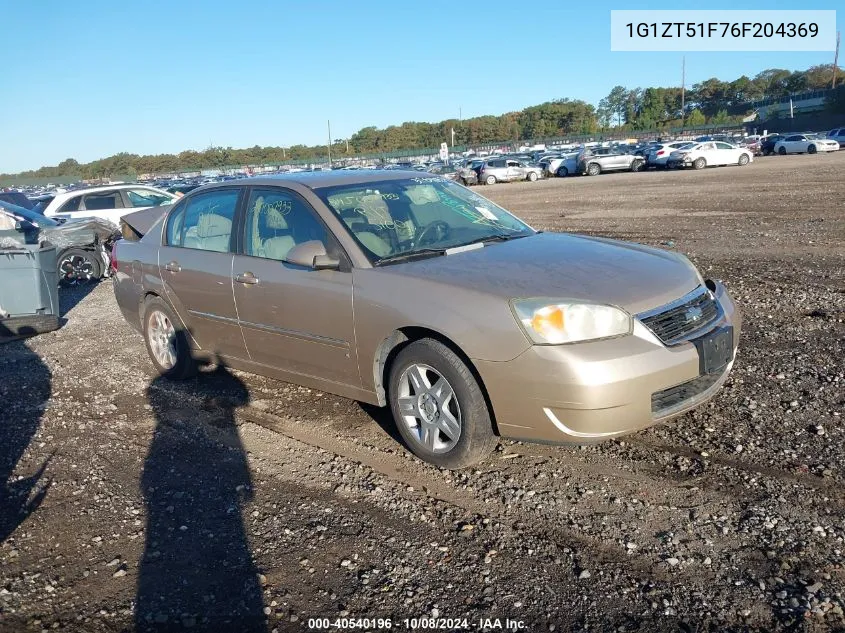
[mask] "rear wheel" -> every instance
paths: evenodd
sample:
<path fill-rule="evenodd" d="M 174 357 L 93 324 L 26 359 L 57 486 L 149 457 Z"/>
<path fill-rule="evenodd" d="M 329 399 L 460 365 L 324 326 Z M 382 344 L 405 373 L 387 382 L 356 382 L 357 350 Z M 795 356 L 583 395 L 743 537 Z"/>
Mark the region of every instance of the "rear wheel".
<path fill-rule="evenodd" d="M 555 174 L 559 177 L 564 177 L 568 176 L 568 170 L 566 167 L 562 166 L 561 167 L 560 166 Z"/>
<path fill-rule="evenodd" d="M 595 163 L 590 163 L 587 168 L 587 175 L 592 176 L 598 176 L 601 172 L 601 168 L 599 164 Z"/>
<path fill-rule="evenodd" d="M 527 176 L 527 180 L 531 182 L 534 182 L 538 180 L 538 176 L 537 173 L 532 171 L 533 172 L 529 172 Z"/>
<path fill-rule="evenodd" d="M 100 279 L 102 275 L 102 266 L 96 253 L 88 250 L 77 248 L 72 248 L 63 252 L 58 260 L 59 283 L 64 286 L 70 286 L 87 284 Z"/>
<path fill-rule="evenodd" d="M 389 386 L 389 401 L 397 428 L 409 450 L 423 460 L 443 468 L 456 469 L 469 466 L 485 458 L 498 443 L 493 430 L 490 413 L 481 388 L 469 368 L 453 350 L 436 340 L 426 338 L 412 342 L 399 352 L 390 369 Z"/>
<path fill-rule="evenodd" d="M 168 304 L 158 297 L 151 297 L 145 304 L 143 323 L 143 333 L 148 353 L 159 374 L 164 377 L 179 380 L 189 378 L 197 373 L 197 364 L 191 353 L 187 337 L 187 333 L 173 313 Z"/>
<path fill-rule="evenodd" d="M 694 169 L 700 170 L 706 167 L 706 160 L 702 157 L 700 157 L 695 160 L 694 160 L 692 164 Z"/>
<path fill-rule="evenodd" d="M 491 175 L 486 177 L 485 182 L 488 185 L 493 185 L 497 183 L 497 180 L 495 176 Z"/>
<path fill-rule="evenodd" d="M 744 166 L 748 164 L 749 163 L 749 159 L 748 155 L 743 153 L 744 154 L 741 154 L 738 160 L 738 165 L 740 166 Z"/>

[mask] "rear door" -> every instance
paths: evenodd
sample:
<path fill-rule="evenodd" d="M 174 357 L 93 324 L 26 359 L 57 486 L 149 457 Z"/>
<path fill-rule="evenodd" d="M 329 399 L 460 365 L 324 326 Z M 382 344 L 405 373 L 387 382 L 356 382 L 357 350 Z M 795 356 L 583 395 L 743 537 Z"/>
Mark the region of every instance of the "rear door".
<path fill-rule="evenodd" d="M 159 250 L 158 264 L 166 295 L 184 323 L 199 348 L 226 357 L 247 358 L 245 343 L 238 322 L 232 288 L 233 230 L 242 187 L 222 187 L 187 197 L 173 209 L 167 220 L 164 243 Z"/>
<path fill-rule="evenodd" d="M 345 261 L 345 255 L 311 206 L 294 191 L 281 187 L 255 187 L 250 191 L 246 207 L 241 250 L 234 258 L 233 286 L 237 310 L 250 358 L 257 363 L 302 375 L 312 376 L 342 384 L 357 386 L 361 384 L 354 341 L 351 267 L 345 265 L 342 270 L 314 270 L 287 263 L 285 257 L 292 247 L 307 241 L 321 240 L 330 254 Z"/>
<path fill-rule="evenodd" d="M 506 164 L 507 164 L 507 179 L 510 181 L 521 180 L 525 178 L 525 169 L 521 166 L 519 162 L 514 160 L 508 160 Z"/>

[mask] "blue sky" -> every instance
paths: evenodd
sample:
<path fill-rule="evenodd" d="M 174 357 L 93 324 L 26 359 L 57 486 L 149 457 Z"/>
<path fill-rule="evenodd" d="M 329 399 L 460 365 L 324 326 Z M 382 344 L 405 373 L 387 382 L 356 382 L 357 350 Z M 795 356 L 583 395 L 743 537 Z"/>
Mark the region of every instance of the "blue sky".
<path fill-rule="evenodd" d="M 136 3 L 83 0 L 76 2 L 7 2 L 3 7 L 2 68 L 5 95 L 0 94 L 0 172 L 17 172 L 74 157 L 82 163 L 122 151 L 143 154 L 227 146 L 314 144 L 326 141 L 326 120 L 331 120 L 333 138 L 344 138 L 366 125 L 384 126 L 405 121 L 436 121 L 450 117 L 498 114 L 564 96 L 596 103 L 617 83 L 630 87 L 680 84 L 681 53 L 611 53 L 609 39 L 610 9 L 704 8 L 700 4 L 623 2 L 618 5 L 500 0 L 482 2 L 310 1 L 149 0 Z M 713 76 L 726 80 L 772 67 L 796 69 L 833 61 L 833 53 L 686 53 L 687 86 Z M 836 9 L 837 2 L 822 0 L 805 7 L 773 0 L 766 2 L 713 2 L 708 9 Z M 841 28 L 845 10 L 836 17 Z"/>

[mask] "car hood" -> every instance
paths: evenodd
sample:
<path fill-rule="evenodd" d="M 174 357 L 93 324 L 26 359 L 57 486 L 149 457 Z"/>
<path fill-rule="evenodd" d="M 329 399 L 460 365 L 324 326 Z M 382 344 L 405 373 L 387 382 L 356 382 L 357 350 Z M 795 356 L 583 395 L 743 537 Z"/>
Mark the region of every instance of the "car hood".
<path fill-rule="evenodd" d="M 567 298 L 616 305 L 634 314 L 661 306 L 681 297 L 702 283 L 701 277 L 689 261 L 679 254 L 638 244 L 607 239 L 556 233 L 543 233 L 505 242 L 488 244 L 483 248 L 433 258 L 386 266 L 380 269 L 387 273 L 499 296 L 505 299 L 534 297 Z"/>
<path fill-rule="evenodd" d="M 49 241 L 59 247 L 76 246 L 85 246 L 97 243 L 105 243 L 120 237 L 119 229 L 114 223 L 98 218 L 85 218 L 81 219 L 71 219 L 56 227 L 41 227 L 39 234 L 39 239 Z"/>

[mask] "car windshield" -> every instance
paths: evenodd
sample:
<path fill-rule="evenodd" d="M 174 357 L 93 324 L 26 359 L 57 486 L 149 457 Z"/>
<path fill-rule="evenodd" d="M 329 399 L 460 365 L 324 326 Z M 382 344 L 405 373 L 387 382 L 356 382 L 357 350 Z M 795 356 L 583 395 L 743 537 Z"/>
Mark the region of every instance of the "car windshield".
<path fill-rule="evenodd" d="M 447 249 L 478 242 L 522 237 L 536 233 L 533 229 L 491 201 L 459 185 L 440 177 L 419 177 L 322 188 L 315 191 L 327 205 L 343 222 L 374 263 L 384 260 L 396 259 L 415 254 L 437 253 Z"/>
<path fill-rule="evenodd" d="M 34 211 L 0 200 L 0 206 L 19 220 L 26 220 L 38 227 L 54 227 L 59 226 L 59 223 L 52 219 L 44 216 Z"/>

